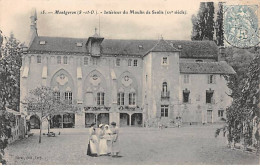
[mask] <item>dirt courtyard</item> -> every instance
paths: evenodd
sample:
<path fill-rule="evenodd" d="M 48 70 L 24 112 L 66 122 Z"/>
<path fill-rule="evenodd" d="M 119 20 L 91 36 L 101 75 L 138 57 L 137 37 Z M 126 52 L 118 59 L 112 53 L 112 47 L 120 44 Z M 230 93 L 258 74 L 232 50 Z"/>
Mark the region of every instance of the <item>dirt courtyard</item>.
<path fill-rule="evenodd" d="M 77 129 L 73 128 L 69 129 L 61 129 L 61 135 L 57 135 L 56 137 L 49 137 L 43 136 L 41 145 L 38 141 L 39 130 L 31 130 L 34 132 L 34 136 L 16 142 L 12 144 L 7 148 L 5 157 L 7 161 L 7 164 L 15 165 L 20 164 L 42 164 L 46 165 L 57 164 L 70 164 L 74 165 L 89 164 L 97 164 L 101 165 L 108 164 L 161 164 L 165 165 L 170 164 L 183 164 L 188 165 L 193 164 L 197 165 L 220 164 L 259 164 L 259 157 L 254 154 L 245 153 L 237 150 L 232 150 L 227 148 L 225 138 L 221 135 L 215 139 L 214 135 L 215 131 L 220 125 L 199 125 L 187 126 L 189 125 L 178 128 L 167 128 L 162 130 L 155 128 L 148 128 L 126 127 L 120 128 L 120 132 L 119 136 L 121 149 L 120 154 L 123 157 L 117 158 L 113 158 L 108 156 L 94 157 L 90 157 L 86 155 L 86 151 L 88 135 L 88 129 Z M 54 132 L 58 133 L 58 130 L 51 130 Z"/>

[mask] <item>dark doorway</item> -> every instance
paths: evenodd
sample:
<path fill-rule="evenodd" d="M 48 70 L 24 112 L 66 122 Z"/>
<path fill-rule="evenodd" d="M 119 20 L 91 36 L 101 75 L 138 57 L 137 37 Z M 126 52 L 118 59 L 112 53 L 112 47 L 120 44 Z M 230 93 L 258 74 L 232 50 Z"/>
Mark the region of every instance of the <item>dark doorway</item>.
<path fill-rule="evenodd" d="M 34 115 L 30 117 L 30 125 L 31 129 L 39 129 L 40 127 L 40 120 L 38 116 Z"/>
<path fill-rule="evenodd" d="M 92 123 L 96 123 L 96 119 L 95 114 L 91 113 L 85 113 L 85 126 L 86 128 L 91 126 Z"/>
<path fill-rule="evenodd" d="M 120 127 L 129 126 L 129 115 L 126 113 L 120 113 Z"/>
<path fill-rule="evenodd" d="M 97 122 L 98 126 L 100 124 L 109 124 L 109 114 L 107 113 L 101 113 L 99 114 L 98 115 Z"/>
<path fill-rule="evenodd" d="M 136 114 L 132 114 L 131 119 L 131 125 L 133 126 L 137 126 L 141 127 L 142 125 L 142 114 L 140 113 L 134 113 Z"/>

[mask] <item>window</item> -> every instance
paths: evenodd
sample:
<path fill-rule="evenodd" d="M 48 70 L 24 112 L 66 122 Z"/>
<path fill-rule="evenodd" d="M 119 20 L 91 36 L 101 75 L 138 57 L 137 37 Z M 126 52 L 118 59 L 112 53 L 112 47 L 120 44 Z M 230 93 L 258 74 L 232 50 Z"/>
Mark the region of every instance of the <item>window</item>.
<path fill-rule="evenodd" d="M 135 93 L 129 93 L 129 105 L 135 105 Z"/>
<path fill-rule="evenodd" d="M 84 57 L 84 65 L 88 65 L 88 58 L 86 57 Z"/>
<path fill-rule="evenodd" d="M 218 117 L 223 117 L 224 111 L 225 110 L 218 110 Z"/>
<path fill-rule="evenodd" d="M 183 91 L 183 103 L 189 103 L 189 97 L 190 91 L 186 89 L 184 90 Z"/>
<path fill-rule="evenodd" d="M 65 100 L 68 104 L 72 104 L 72 92 L 65 92 Z"/>
<path fill-rule="evenodd" d="M 40 45 L 45 45 L 46 43 L 46 41 L 40 41 Z"/>
<path fill-rule="evenodd" d="M 208 84 L 214 84 L 215 82 L 215 75 L 208 75 Z"/>
<path fill-rule="evenodd" d="M 82 47 L 83 45 L 83 43 L 79 42 L 77 42 L 76 45 L 78 47 Z"/>
<path fill-rule="evenodd" d="M 167 105 L 161 105 L 161 117 L 168 117 L 168 112 L 169 106 Z"/>
<path fill-rule="evenodd" d="M 206 103 L 213 103 L 213 95 L 214 91 L 212 90 L 207 90 L 206 93 Z"/>
<path fill-rule="evenodd" d="M 61 64 L 61 56 L 58 56 L 57 59 L 57 64 Z"/>
<path fill-rule="evenodd" d="M 189 83 L 189 75 L 185 74 L 187 75 L 184 75 L 184 83 Z"/>
<path fill-rule="evenodd" d="M 134 66 L 137 66 L 137 62 L 138 64 L 137 60 L 134 60 Z"/>
<path fill-rule="evenodd" d="M 93 64 L 93 65 L 97 65 L 97 58 L 92 58 Z"/>
<path fill-rule="evenodd" d="M 162 92 L 165 93 L 167 92 L 167 82 L 163 82 L 162 87 Z"/>
<path fill-rule="evenodd" d="M 59 102 L 60 100 L 60 92 L 58 91 L 56 91 L 52 94 L 54 94 L 54 100 L 55 102 Z"/>
<path fill-rule="evenodd" d="M 124 93 L 118 93 L 117 96 L 117 104 L 120 105 L 124 105 Z"/>
<path fill-rule="evenodd" d="M 105 93 L 103 92 L 98 92 L 97 95 L 97 105 L 104 105 L 104 97 Z"/>
<path fill-rule="evenodd" d="M 163 57 L 162 59 L 162 63 L 163 65 L 167 65 L 168 63 L 167 57 Z"/>
<path fill-rule="evenodd" d="M 38 55 L 37 58 L 37 63 L 41 63 L 41 56 Z"/>
<path fill-rule="evenodd" d="M 128 62 L 128 66 L 131 66 L 132 62 L 132 59 L 129 59 Z"/>
<path fill-rule="evenodd" d="M 67 56 L 64 56 L 63 59 L 63 63 L 66 64 L 68 63 L 68 59 Z"/>
<path fill-rule="evenodd" d="M 116 66 L 120 66 L 120 59 L 116 59 Z"/>

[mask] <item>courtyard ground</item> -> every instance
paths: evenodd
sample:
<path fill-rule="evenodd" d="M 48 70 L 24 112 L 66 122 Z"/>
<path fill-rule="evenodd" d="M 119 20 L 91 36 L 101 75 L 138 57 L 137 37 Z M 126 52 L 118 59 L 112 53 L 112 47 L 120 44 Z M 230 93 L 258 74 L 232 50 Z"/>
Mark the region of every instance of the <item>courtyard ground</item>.
<path fill-rule="evenodd" d="M 113 158 L 108 156 L 96 157 L 90 157 L 86 155 L 88 129 L 77 129 L 73 128 L 69 129 L 61 129 L 61 135 L 57 135 L 56 137 L 50 137 L 42 136 L 42 144 L 38 143 L 39 130 L 33 130 L 34 136 L 16 142 L 10 145 L 6 151 L 7 164 L 77 164 L 75 165 L 84 164 L 161 164 L 183 164 L 187 165 L 194 164 L 229 164 L 259 164 L 259 157 L 254 154 L 246 153 L 236 150 L 232 150 L 226 147 L 226 139 L 221 135 L 216 138 L 214 136 L 216 128 L 220 128 L 220 125 L 199 125 L 187 126 L 189 125 L 178 128 L 167 128 L 162 130 L 155 128 L 142 128 L 130 127 L 120 128 L 120 145 L 121 149 L 120 158 Z M 51 130 L 57 133 L 58 133 L 58 130 Z"/>

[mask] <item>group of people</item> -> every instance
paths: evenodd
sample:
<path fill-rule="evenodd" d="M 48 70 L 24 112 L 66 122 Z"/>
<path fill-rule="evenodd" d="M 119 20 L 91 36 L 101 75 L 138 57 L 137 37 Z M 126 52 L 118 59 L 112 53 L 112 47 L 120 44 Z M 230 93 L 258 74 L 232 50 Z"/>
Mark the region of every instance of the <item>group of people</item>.
<path fill-rule="evenodd" d="M 94 157 L 101 156 L 105 156 L 120 157 L 118 156 L 119 152 L 119 141 L 118 137 L 119 131 L 118 127 L 117 127 L 115 122 L 112 122 L 110 126 L 101 124 L 97 128 L 95 123 L 92 123 L 90 128 L 89 131 L 89 137 L 87 151 L 87 155 Z"/>

